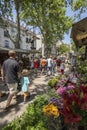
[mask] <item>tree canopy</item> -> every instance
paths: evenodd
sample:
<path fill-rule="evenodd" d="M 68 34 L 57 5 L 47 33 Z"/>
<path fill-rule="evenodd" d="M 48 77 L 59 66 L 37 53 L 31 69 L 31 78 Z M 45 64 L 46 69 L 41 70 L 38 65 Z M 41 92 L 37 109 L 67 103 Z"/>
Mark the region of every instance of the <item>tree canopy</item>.
<path fill-rule="evenodd" d="M 42 36 L 43 34 L 44 42 L 47 46 L 48 44 L 48 47 L 59 39 L 62 39 L 63 37 L 64 32 L 67 32 L 69 28 L 70 28 L 72 23 L 72 19 L 68 17 L 65 15 L 66 11 L 66 5 L 64 0 L 53 0 L 55 1 L 51 0 L 29 0 L 31 1 L 25 0 L 22 4 L 22 12 L 21 16 L 22 20 L 26 22 L 27 25 L 35 26 L 39 28 L 41 32 Z"/>
<path fill-rule="evenodd" d="M 28 25 L 30 26 L 38 27 L 40 31 L 43 36 L 44 40 L 44 42 L 47 46 L 48 48 L 51 47 L 51 43 L 52 44 L 59 39 L 63 39 L 64 33 L 67 33 L 72 24 L 73 21 L 72 20 L 70 17 L 66 16 L 66 12 L 67 6 L 71 5 L 71 7 L 74 11 L 79 10 L 80 14 L 83 11 L 85 11 L 87 7 L 87 0 L 52 0 L 0 0 L 0 16 L 1 16 L 5 18 L 13 20 L 14 16 L 14 9 L 16 13 L 16 20 L 15 20 L 17 23 L 17 32 L 18 36 L 16 41 L 15 42 L 15 43 L 19 43 L 20 41 L 20 22 L 21 20 L 25 22 L 27 26 Z M 21 19 L 20 21 L 20 17 L 21 15 Z"/>

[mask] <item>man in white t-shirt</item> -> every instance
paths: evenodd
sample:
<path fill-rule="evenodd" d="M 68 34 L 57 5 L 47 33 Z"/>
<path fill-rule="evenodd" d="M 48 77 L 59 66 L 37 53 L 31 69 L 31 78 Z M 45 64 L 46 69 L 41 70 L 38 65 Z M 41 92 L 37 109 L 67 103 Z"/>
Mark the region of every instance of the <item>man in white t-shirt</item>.
<path fill-rule="evenodd" d="M 50 75 L 52 75 L 52 71 L 53 63 L 52 56 L 50 56 L 47 60 L 47 71 L 46 75 L 48 76 L 48 72 L 50 72 Z"/>

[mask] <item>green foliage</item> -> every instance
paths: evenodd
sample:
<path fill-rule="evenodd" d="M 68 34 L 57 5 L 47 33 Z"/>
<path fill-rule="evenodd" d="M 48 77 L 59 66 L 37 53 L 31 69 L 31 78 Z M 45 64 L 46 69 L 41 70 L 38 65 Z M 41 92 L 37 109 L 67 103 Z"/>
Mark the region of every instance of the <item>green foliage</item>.
<path fill-rule="evenodd" d="M 64 32 L 68 32 L 66 31 L 71 27 L 72 21 L 73 20 L 65 15 L 66 11 L 65 2 L 64 0 L 44 0 L 46 1 L 40 0 L 35 0 L 37 1 L 29 0 L 31 1 L 25 0 L 23 4 L 22 5 L 22 12 L 21 16 L 22 20 L 24 20 L 27 24 L 28 25 L 35 26 L 39 28 L 44 39 L 44 43 L 49 45 L 52 44 L 59 39 L 62 39 L 63 37 Z"/>
<path fill-rule="evenodd" d="M 20 118 L 16 119 L 10 124 L 3 128 L 2 130 L 42 130 L 40 129 L 44 130 L 47 130 L 44 125 L 43 119 L 44 121 L 42 110 L 43 105 L 47 103 L 48 101 L 48 95 L 46 98 L 46 94 L 45 96 L 37 97 L 35 101 L 33 103 L 29 104 L 25 112 Z"/>
<path fill-rule="evenodd" d="M 71 50 L 76 51 L 77 51 L 77 49 L 73 41 L 71 44 Z"/>
<path fill-rule="evenodd" d="M 60 54 L 63 54 L 70 51 L 69 47 L 65 44 L 63 44 L 61 45 L 59 50 Z"/>
<path fill-rule="evenodd" d="M 53 92 L 55 91 L 50 91 L 50 93 L 44 94 L 42 96 L 38 96 L 36 97 L 34 102 L 28 105 L 28 106 L 24 114 L 20 117 L 16 119 L 9 124 L 3 128 L 1 129 L 4 130 L 52 130 L 53 127 L 54 130 L 60 130 L 60 120 L 58 119 L 50 119 L 44 115 L 43 116 L 42 110 L 43 106 L 47 104 L 48 104 L 50 97 L 55 96 L 53 95 L 57 95 Z M 54 127 L 58 126 L 57 129 Z M 51 127 L 49 126 L 52 126 L 52 128 Z M 53 122 L 53 126 L 52 124 Z"/>
<path fill-rule="evenodd" d="M 82 9 L 85 8 L 86 10 L 87 6 L 87 0 L 82 1 L 84 0 L 73 0 L 73 6 L 75 10 L 81 9 L 82 7 Z"/>
<path fill-rule="evenodd" d="M 82 19 L 81 18 L 81 14 L 85 12 L 86 14 L 87 10 L 87 0 L 72 0 L 71 4 L 70 2 L 71 7 L 74 12 L 74 19 L 76 20 L 78 18 Z"/>
<path fill-rule="evenodd" d="M 9 32 L 9 37 L 11 41 L 15 44 L 16 48 L 19 48 L 21 46 L 19 45 L 20 39 L 20 15 L 19 17 L 20 11 L 20 6 L 21 8 L 20 3 L 23 1 L 21 0 L 1 0 L 0 3 L 0 12 L 3 22 L 0 20 L 0 21 L 2 24 L 3 28 L 8 29 L 8 28 L 10 25 L 9 20 L 15 20 L 15 21 L 17 25 L 17 38 L 13 38 L 12 34 L 10 33 Z M 16 14 L 17 15 L 14 15 L 14 11 Z M 8 21 L 4 21 L 4 19 L 6 20 Z"/>
<path fill-rule="evenodd" d="M 58 81 L 58 78 L 55 77 L 53 78 L 48 81 L 48 85 L 52 88 L 54 88 Z"/>
<path fill-rule="evenodd" d="M 80 61 L 78 65 L 78 72 L 82 74 L 86 74 L 87 72 L 87 60 L 86 62 L 85 60 L 83 65 L 83 61 Z"/>

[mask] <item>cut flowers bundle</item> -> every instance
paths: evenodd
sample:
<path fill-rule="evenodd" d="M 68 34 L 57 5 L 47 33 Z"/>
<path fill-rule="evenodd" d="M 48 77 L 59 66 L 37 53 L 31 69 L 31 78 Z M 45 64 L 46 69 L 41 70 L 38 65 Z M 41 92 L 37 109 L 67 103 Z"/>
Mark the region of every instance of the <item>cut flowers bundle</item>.
<path fill-rule="evenodd" d="M 68 126 L 69 127 L 74 126 L 78 127 L 79 126 L 84 126 L 84 128 L 87 128 L 87 85 L 81 84 L 83 85 L 78 86 L 71 84 L 66 85 L 68 86 L 63 86 L 58 88 L 57 91 L 58 97 L 54 98 L 52 97 L 49 102 L 48 104 L 43 107 L 43 111 L 45 115 L 50 116 L 54 118 L 56 118 L 62 116 L 64 121 L 64 125 Z"/>
<path fill-rule="evenodd" d="M 82 126 L 87 127 L 87 85 L 81 84 L 83 85 L 78 86 L 80 87 L 75 86 L 75 87 L 73 86 L 69 87 L 71 86 L 65 87 L 60 87 L 57 91 L 60 96 L 62 100 L 62 109 L 60 109 L 60 113 L 63 115 L 65 124 L 77 125 L 77 126 L 81 125 Z"/>

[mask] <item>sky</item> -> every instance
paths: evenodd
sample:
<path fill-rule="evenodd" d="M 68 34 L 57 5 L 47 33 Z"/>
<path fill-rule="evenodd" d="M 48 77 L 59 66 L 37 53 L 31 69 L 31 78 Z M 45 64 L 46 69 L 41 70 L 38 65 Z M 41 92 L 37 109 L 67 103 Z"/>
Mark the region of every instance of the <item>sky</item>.
<path fill-rule="evenodd" d="M 66 34 L 64 35 L 64 39 L 62 41 L 67 44 L 70 44 L 71 38 L 70 39 L 71 30 L 70 28 L 69 33 L 70 34 Z M 67 9 L 66 15 L 72 17 L 74 16 L 74 12 L 70 10 L 72 9 L 68 8 Z M 75 23 L 76 22 L 79 21 L 84 18 L 87 17 L 87 12 L 83 13 L 82 12 L 80 19 L 76 19 Z"/>

